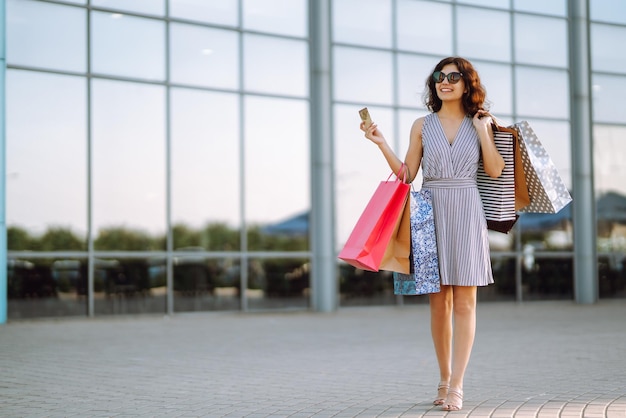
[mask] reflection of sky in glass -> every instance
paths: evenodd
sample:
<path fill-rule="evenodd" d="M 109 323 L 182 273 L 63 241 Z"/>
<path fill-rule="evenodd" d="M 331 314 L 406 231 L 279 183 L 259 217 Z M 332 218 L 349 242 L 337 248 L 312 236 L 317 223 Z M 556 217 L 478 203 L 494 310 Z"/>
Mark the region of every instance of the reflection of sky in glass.
<path fill-rule="evenodd" d="M 7 71 L 7 123 L 6 127 L 7 167 L 7 224 L 25 227 L 34 233 L 42 233 L 51 225 L 67 227 L 78 233 L 87 233 L 87 188 L 86 157 L 87 153 L 86 80 L 80 77 L 64 76 L 12 70 Z"/>
<path fill-rule="evenodd" d="M 511 57 L 510 32 L 510 14 L 506 12 L 479 9 L 467 7 L 458 7 L 457 11 L 458 31 L 458 50 L 460 55 L 469 59 L 489 59 L 499 61 L 509 61 Z M 477 30 L 477 28 L 483 28 L 483 30 Z"/>
<path fill-rule="evenodd" d="M 95 232 L 104 227 L 121 226 L 144 229 L 154 233 L 164 233 L 165 226 L 165 87 L 95 79 L 92 83 L 92 104 L 93 120 L 92 124 L 93 184 L 93 219 Z"/>
<path fill-rule="evenodd" d="M 556 15 L 565 17 L 567 14 L 567 5 L 566 0 L 514 0 L 514 9 L 518 11 L 534 12 L 538 13 Z M 591 0 L 592 4 L 597 0 Z"/>
<path fill-rule="evenodd" d="M 399 49 L 434 54 L 442 57 L 452 54 L 452 9 L 451 5 L 409 0 L 402 0 L 398 2 L 397 23 L 397 41 Z"/>
<path fill-rule="evenodd" d="M 338 42 L 356 44 L 372 47 L 383 47 L 387 48 L 391 47 L 392 36 L 391 29 L 391 14 L 392 12 L 390 0 L 335 0 L 331 2 L 333 29 L 332 33 L 334 42 Z"/>
<path fill-rule="evenodd" d="M 223 25 L 234 26 L 238 26 L 238 14 L 239 10 L 238 6 L 239 0 L 169 0 L 169 12 L 171 17 L 210 23 L 217 23 Z"/>
<path fill-rule="evenodd" d="M 333 56 L 334 100 L 358 101 L 368 104 L 372 103 L 381 104 L 391 104 L 393 91 L 392 56 L 391 52 L 371 51 L 353 48 L 335 47 Z"/>
<path fill-rule="evenodd" d="M 517 113 L 525 117 L 532 116 L 540 117 L 569 118 L 569 86 L 568 73 L 565 71 L 521 67 L 517 67 L 516 70 Z"/>
<path fill-rule="evenodd" d="M 592 67 L 594 71 L 603 71 L 621 73 L 626 73 L 626 53 L 619 49 L 626 45 L 626 27 L 619 27 L 611 25 L 597 24 L 591 24 L 591 45 Z"/>
<path fill-rule="evenodd" d="M 626 123 L 626 113 L 623 103 L 626 90 L 626 76 L 593 75 L 592 79 L 593 89 L 593 116 L 595 122 L 622 123 Z"/>
<path fill-rule="evenodd" d="M 251 224 L 278 221 L 306 211 L 310 207 L 309 112 L 308 102 L 301 100 L 275 99 L 250 96 L 245 99 L 245 198 L 246 216 Z"/>
<path fill-rule="evenodd" d="M 165 12 L 165 0 L 131 0 L 133 1 L 125 0 L 91 0 L 91 5 L 97 7 L 102 7 L 127 11 L 141 13 L 157 15 L 163 16 Z"/>
<path fill-rule="evenodd" d="M 567 21 L 563 19 L 523 15 L 515 15 L 515 58 L 517 62 L 529 64 L 546 65 L 563 67 L 567 67 L 568 63 L 567 26 Z"/>
<path fill-rule="evenodd" d="M 7 61 L 15 65 L 23 65 L 69 71 L 84 72 L 86 68 L 86 37 L 85 10 L 77 8 L 24 0 L 8 0 L 7 5 Z"/>
<path fill-rule="evenodd" d="M 622 0 L 589 0 L 590 19 L 594 20 L 622 24 L 626 24 L 626 2 Z"/>
<path fill-rule="evenodd" d="M 172 218 L 174 223 L 181 222 L 194 227 L 202 227 L 209 220 L 236 225 L 240 224 L 239 191 L 239 117 L 238 96 L 234 94 L 218 93 L 184 89 L 173 89 L 171 95 L 172 144 L 171 148 L 172 168 Z"/>
<path fill-rule="evenodd" d="M 170 27 L 170 76 L 172 82 L 200 86 L 234 89 L 239 88 L 239 71 L 238 34 L 234 31 L 206 28 L 190 25 L 172 23 Z"/>
<path fill-rule="evenodd" d="M 308 28 L 308 4 L 306 0 L 243 0 L 243 26 L 246 29 L 271 33 L 303 37 L 307 36 Z"/>
<path fill-rule="evenodd" d="M 165 80 L 165 23 L 160 21 L 117 14 L 98 12 L 92 12 L 92 71 L 96 73 L 156 80 Z"/>
<path fill-rule="evenodd" d="M 280 94 L 303 97 L 308 95 L 309 89 L 308 66 L 308 52 L 307 43 L 303 41 L 282 39 L 265 36 L 251 35 L 245 34 L 244 39 L 244 85 L 246 90 L 257 92 Z"/>
<path fill-rule="evenodd" d="M 596 190 L 600 192 L 616 191 L 622 194 L 626 194 L 626 164 L 623 163 L 626 159 L 626 127 L 595 124 L 593 132 L 594 142 L 594 181 Z"/>

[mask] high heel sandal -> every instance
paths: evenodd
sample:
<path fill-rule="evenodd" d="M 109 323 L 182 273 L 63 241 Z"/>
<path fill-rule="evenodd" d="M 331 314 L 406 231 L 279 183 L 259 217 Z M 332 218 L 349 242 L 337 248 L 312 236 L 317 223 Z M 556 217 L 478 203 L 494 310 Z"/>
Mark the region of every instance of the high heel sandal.
<path fill-rule="evenodd" d="M 462 409 L 463 401 L 463 391 L 454 389 L 449 389 L 447 397 L 444 402 L 442 408 L 445 411 L 459 411 Z"/>
<path fill-rule="evenodd" d="M 442 380 L 439 384 L 437 389 L 438 391 L 437 397 L 433 402 L 434 405 L 443 405 L 446 399 L 450 385 L 449 386 L 449 382 L 443 381 Z M 445 392 L 442 396 L 440 392 L 444 391 L 445 389 Z"/>

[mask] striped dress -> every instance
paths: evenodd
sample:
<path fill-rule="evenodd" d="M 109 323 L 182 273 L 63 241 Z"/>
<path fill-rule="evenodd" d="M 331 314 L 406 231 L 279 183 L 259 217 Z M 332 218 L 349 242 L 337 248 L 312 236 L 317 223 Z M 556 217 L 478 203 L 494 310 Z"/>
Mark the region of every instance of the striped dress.
<path fill-rule="evenodd" d="M 437 114 L 432 113 L 425 117 L 422 132 L 423 154 L 422 162 L 423 178 L 423 188 L 431 190 L 433 199 L 433 208 L 442 285 L 475 286 L 484 286 L 493 283 L 487 227 L 481 200 L 476 184 L 477 170 L 481 154 L 480 141 L 471 119 L 467 117 L 463 120 L 452 143 L 449 143 Z"/>

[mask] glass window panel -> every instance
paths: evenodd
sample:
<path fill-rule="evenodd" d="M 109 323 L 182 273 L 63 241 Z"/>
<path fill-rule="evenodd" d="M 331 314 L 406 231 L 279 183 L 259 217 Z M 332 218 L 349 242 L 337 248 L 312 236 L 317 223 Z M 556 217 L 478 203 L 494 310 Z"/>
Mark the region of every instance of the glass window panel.
<path fill-rule="evenodd" d="M 434 54 L 440 56 L 452 55 L 452 5 L 422 1 L 402 0 L 398 2 L 396 18 L 397 24 L 397 41 L 399 49 Z"/>
<path fill-rule="evenodd" d="M 239 4 L 239 0 L 169 0 L 169 13 L 171 17 L 232 26 L 238 26 Z"/>
<path fill-rule="evenodd" d="M 398 103 L 402 106 L 417 107 L 424 108 L 423 97 L 424 92 L 426 89 L 426 79 L 429 78 L 432 70 L 436 64 L 437 60 L 423 57 L 406 54 L 397 54 L 398 81 Z"/>
<path fill-rule="evenodd" d="M 594 181 L 596 190 L 598 194 L 603 194 L 609 192 L 616 192 L 626 196 L 626 166 L 623 161 L 626 161 L 626 127 L 622 126 L 601 125 L 595 124 L 593 129 L 594 163 Z"/>
<path fill-rule="evenodd" d="M 8 64 L 30 66 L 58 70 L 86 72 L 86 13 L 83 9 L 25 0 L 8 0 L 7 5 L 7 60 Z"/>
<path fill-rule="evenodd" d="M 166 313 L 166 278 L 165 274 L 166 268 L 165 259 L 154 257 L 152 258 L 95 258 L 94 263 L 94 311 L 96 315 L 157 313 Z"/>
<path fill-rule="evenodd" d="M 165 214 L 165 88 L 159 86 L 94 79 L 92 87 L 93 223 L 96 238 L 95 247 L 100 250 L 164 250 Z"/>
<path fill-rule="evenodd" d="M 616 23 L 621 24 L 626 24 L 626 3 L 622 0 L 591 0 L 589 3 L 590 16 L 592 20 Z"/>
<path fill-rule="evenodd" d="M 522 298 L 524 301 L 543 300 L 573 300 L 574 270 L 573 260 L 571 256 L 559 256 L 545 257 L 533 254 L 537 251 L 541 251 L 545 250 L 546 242 L 533 240 L 528 242 L 523 240 L 527 237 L 523 235 L 522 241 L 524 254 L 522 258 Z M 533 237 L 533 232 L 527 235 Z M 554 231 L 558 233 L 562 231 Z"/>
<path fill-rule="evenodd" d="M 250 30 L 305 37 L 308 35 L 308 2 L 304 0 L 243 0 L 243 23 L 245 28 Z"/>
<path fill-rule="evenodd" d="M 304 97 L 309 95 L 309 87 L 308 44 L 303 41 L 281 39 L 264 36 L 250 35 L 244 35 L 244 83 L 246 90 L 251 91 Z"/>
<path fill-rule="evenodd" d="M 594 182 L 597 198 L 596 202 L 598 243 L 598 250 L 602 252 L 618 252 L 622 254 L 626 253 L 626 228 L 623 223 L 626 218 L 626 184 L 624 180 L 626 176 L 626 166 L 624 162 L 626 158 L 626 126 L 596 125 L 593 130 L 594 162 Z M 623 267 L 619 265 L 615 268 Z"/>
<path fill-rule="evenodd" d="M 387 48 L 392 46 L 392 28 L 391 30 L 392 17 L 391 0 L 334 0 L 332 3 L 332 33 L 334 42 L 339 42 Z"/>
<path fill-rule="evenodd" d="M 225 310 L 240 310 L 240 264 L 238 260 L 221 258 L 217 259 L 204 257 L 201 253 L 196 255 L 192 252 L 182 255 L 178 255 L 173 259 L 174 283 L 174 311 L 181 312 Z"/>
<path fill-rule="evenodd" d="M 246 216 L 249 227 L 249 249 L 283 251 L 304 250 L 308 248 L 308 230 L 295 229 L 293 235 L 301 238 L 297 241 L 283 240 L 264 229 L 307 213 L 310 208 L 310 187 L 309 116 L 308 103 L 304 101 L 255 97 L 247 97 L 245 101 L 245 168 L 246 188 L 245 192 Z"/>
<path fill-rule="evenodd" d="M 568 76 L 567 71 L 518 67 L 516 69 L 516 88 L 517 114 L 524 116 L 529 116 L 563 118 L 565 119 L 569 118 L 569 87 Z"/>
<path fill-rule="evenodd" d="M 594 121 L 598 122 L 619 123 L 626 123 L 626 114 L 623 103 L 626 92 L 626 76 L 592 75 L 593 88 L 593 109 Z"/>
<path fill-rule="evenodd" d="M 248 263 L 248 286 L 246 290 L 247 304 L 250 309 L 263 309 L 296 308 L 304 309 L 309 307 L 310 283 L 309 285 L 310 259 L 295 259 L 283 258 L 281 259 L 250 259 Z"/>
<path fill-rule="evenodd" d="M 482 83 L 485 87 L 487 92 L 487 99 L 491 105 L 491 111 L 500 114 L 512 114 L 513 110 L 512 106 L 513 102 L 512 93 L 513 89 L 512 82 L 512 66 L 504 64 L 495 64 L 480 62 L 474 62 L 475 69 L 478 71 Z"/>
<path fill-rule="evenodd" d="M 474 5 L 479 6 L 485 6 L 489 7 L 498 8 L 509 9 L 510 0 L 459 0 L 459 3 Z"/>
<path fill-rule="evenodd" d="M 592 66 L 595 71 L 603 71 L 621 73 L 626 73 L 626 54 L 622 53 L 616 53 L 616 45 L 622 45 L 626 44 L 626 27 L 622 27 L 598 24 L 591 24 L 591 46 Z"/>
<path fill-rule="evenodd" d="M 200 247 L 206 250 L 233 251 L 239 250 L 240 198 L 239 173 L 239 113 L 238 96 L 233 94 L 215 93 L 182 89 L 171 89 L 171 115 L 172 201 L 172 217 L 174 225 L 174 249 L 193 247 Z"/>
<path fill-rule="evenodd" d="M 563 19 L 534 16 L 515 14 L 515 58 L 517 62 L 542 65 L 552 65 L 562 67 L 566 67 L 568 63 L 567 21 Z"/>
<path fill-rule="evenodd" d="M 170 61 L 171 81 L 175 83 L 190 84 L 200 86 L 236 89 L 239 83 L 239 71 L 238 36 L 237 32 L 207 28 L 190 25 L 171 23 L 170 28 L 171 48 Z"/>
<path fill-rule="evenodd" d="M 165 80 L 165 22 L 114 13 L 92 12 L 92 71 L 96 73 L 142 78 L 154 80 Z"/>
<path fill-rule="evenodd" d="M 86 86 L 84 78 L 14 70 L 7 70 L 7 107 L 6 142 L 7 160 L 6 164 L 7 224 L 23 229 L 34 240 L 26 239 L 13 241 L 9 235 L 9 249 L 30 250 L 86 250 L 85 240 L 87 229 L 87 141 Z M 50 233 L 46 244 L 42 241 Z"/>
<path fill-rule="evenodd" d="M 334 100 L 357 101 L 367 104 L 392 104 L 393 86 L 392 56 L 391 52 L 373 51 L 342 47 L 335 47 L 333 57 Z"/>
<path fill-rule="evenodd" d="M 62 259 L 8 258 L 7 263 L 7 315 L 9 319 L 20 319 L 50 317 L 79 316 L 84 316 L 87 310 L 87 259 Z"/>
<path fill-rule="evenodd" d="M 126 11 L 138 13 L 142 13 L 163 16 L 165 12 L 165 0 L 131 0 L 133 1 L 125 0 L 91 0 L 91 6 L 100 7 Z"/>
<path fill-rule="evenodd" d="M 489 59 L 499 61 L 510 61 L 511 57 L 510 28 L 510 16 L 508 12 L 503 12 L 465 7 L 459 7 L 457 15 L 458 21 L 458 29 L 457 38 L 459 54 L 468 58 Z M 483 28 L 483 30 L 477 30 L 477 28 Z"/>
<path fill-rule="evenodd" d="M 563 17 L 567 16 L 567 5 L 566 0 L 552 0 L 548 1 L 542 0 L 514 0 L 514 9 L 517 11 L 521 11 L 563 16 Z"/>
<path fill-rule="evenodd" d="M 337 252 L 342 248 L 361 214 L 379 183 L 387 178 L 391 171 L 378 147 L 365 138 L 359 127 L 360 121 L 358 114 L 359 106 L 335 105 L 334 110 L 334 124 L 336 181 L 337 219 L 337 237 L 338 241 Z M 394 127 L 393 114 L 390 109 L 369 106 L 372 119 L 376 121 L 389 143 L 394 145 Z M 406 148 L 395 152 L 400 156 L 404 156 Z M 400 138 L 407 136 L 409 132 L 400 132 Z"/>

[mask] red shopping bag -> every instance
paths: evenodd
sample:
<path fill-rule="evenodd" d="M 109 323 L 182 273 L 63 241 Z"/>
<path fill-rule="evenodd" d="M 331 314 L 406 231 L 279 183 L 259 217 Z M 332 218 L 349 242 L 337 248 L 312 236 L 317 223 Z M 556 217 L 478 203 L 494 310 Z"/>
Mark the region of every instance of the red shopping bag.
<path fill-rule="evenodd" d="M 338 257 L 351 265 L 361 269 L 372 271 L 387 270 L 400 272 L 408 274 L 410 270 L 409 258 L 410 250 L 410 226 L 408 196 L 411 186 L 398 178 L 394 181 L 384 181 L 380 183 L 354 228 L 345 245 Z"/>

